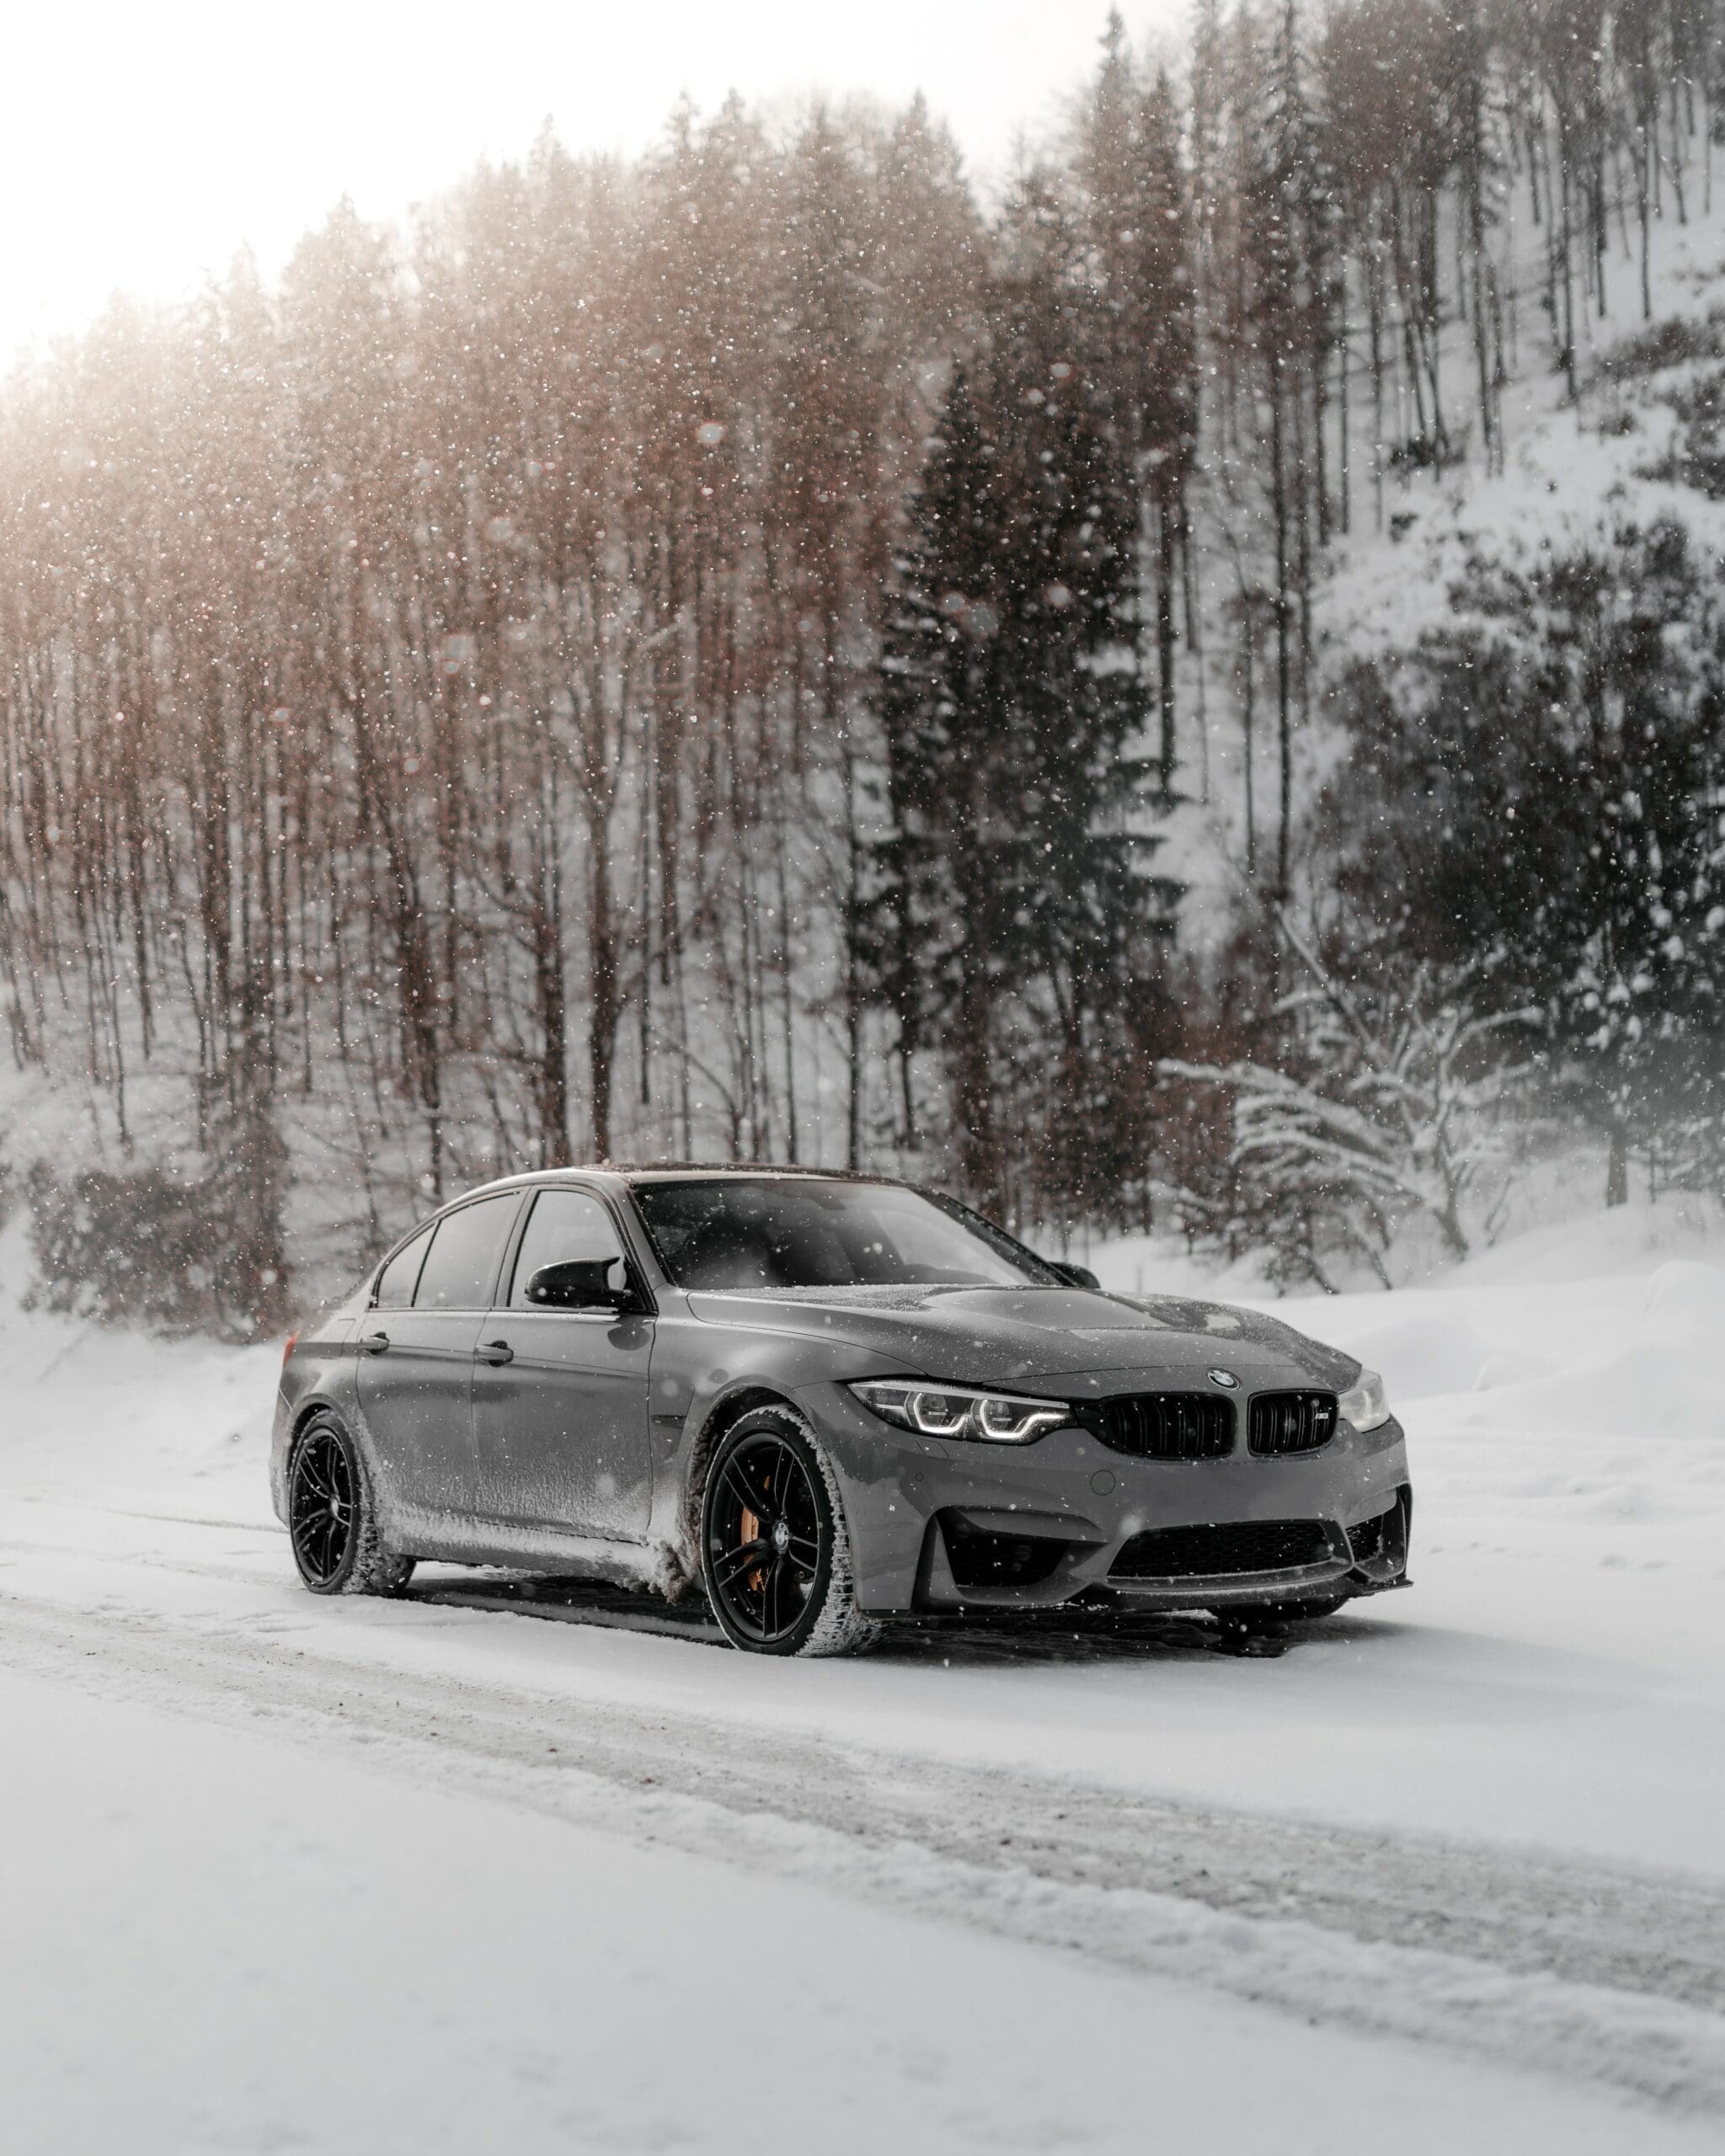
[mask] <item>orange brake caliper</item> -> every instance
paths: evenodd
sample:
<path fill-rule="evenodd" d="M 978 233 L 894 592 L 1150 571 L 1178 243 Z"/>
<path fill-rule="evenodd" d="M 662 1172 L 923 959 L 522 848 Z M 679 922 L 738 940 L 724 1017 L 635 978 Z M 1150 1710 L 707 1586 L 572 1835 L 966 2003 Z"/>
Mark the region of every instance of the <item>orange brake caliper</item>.
<path fill-rule="evenodd" d="M 761 1522 L 756 1514 L 745 1508 L 741 1514 L 740 1525 L 740 1539 L 744 1546 L 759 1540 L 761 1535 Z M 745 1582 L 750 1593 L 760 1591 L 764 1579 L 764 1568 L 757 1566 L 745 1575 Z"/>

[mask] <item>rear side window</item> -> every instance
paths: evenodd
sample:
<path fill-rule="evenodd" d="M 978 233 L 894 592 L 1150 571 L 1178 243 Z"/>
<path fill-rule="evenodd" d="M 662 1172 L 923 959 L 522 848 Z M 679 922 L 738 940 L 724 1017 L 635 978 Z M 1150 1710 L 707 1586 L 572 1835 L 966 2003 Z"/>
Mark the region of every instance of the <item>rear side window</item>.
<path fill-rule="evenodd" d="M 379 1278 L 375 1299 L 376 1307 L 382 1309 L 402 1309 L 411 1305 L 420 1271 L 433 1230 L 429 1225 L 416 1235 L 387 1262 Z"/>
<path fill-rule="evenodd" d="M 516 1259 L 510 1306 L 520 1309 L 531 1308 L 525 1291 L 534 1273 L 544 1267 L 574 1262 L 612 1261 L 623 1255 L 616 1227 L 603 1204 L 590 1194 L 576 1190 L 549 1189 L 539 1192 Z"/>
<path fill-rule="evenodd" d="M 489 1307 L 498 1269 L 520 1203 L 518 1193 L 476 1201 L 438 1222 L 413 1301 L 416 1309 L 472 1310 Z"/>

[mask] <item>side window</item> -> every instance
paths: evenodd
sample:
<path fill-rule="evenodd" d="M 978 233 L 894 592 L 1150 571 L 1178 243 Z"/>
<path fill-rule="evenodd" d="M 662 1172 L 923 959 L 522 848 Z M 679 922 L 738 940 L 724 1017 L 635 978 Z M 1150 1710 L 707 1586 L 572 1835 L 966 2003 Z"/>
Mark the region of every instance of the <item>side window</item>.
<path fill-rule="evenodd" d="M 446 1216 L 439 1223 L 413 1299 L 416 1309 L 462 1310 L 489 1308 L 498 1268 L 520 1203 L 519 1193 L 511 1193 L 478 1201 Z"/>
<path fill-rule="evenodd" d="M 515 1263 L 510 1308 L 531 1308 L 525 1291 L 534 1273 L 546 1267 L 572 1262 L 611 1262 L 623 1255 L 615 1225 L 602 1203 L 590 1194 L 576 1190 L 551 1188 L 538 1193 Z"/>
<path fill-rule="evenodd" d="M 374 1300 L 378 1309 L 404 1309 L 412 1304 L 421 1267 L 433 1231 L 430 1225 L 414 1236 L 387 1263 L 379 1278 Z"/>

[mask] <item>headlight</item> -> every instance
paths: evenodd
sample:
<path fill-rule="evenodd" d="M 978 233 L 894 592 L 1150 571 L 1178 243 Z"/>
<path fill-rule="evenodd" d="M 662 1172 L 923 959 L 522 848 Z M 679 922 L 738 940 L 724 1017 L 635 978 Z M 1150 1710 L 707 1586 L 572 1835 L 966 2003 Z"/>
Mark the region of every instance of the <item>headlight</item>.
<path fill-rule="evenodd" d="M 1363 1433 L 1377 1428 L 1390 1419 L 1391 1411 L 1383 1380 L 1377 1373 L 1364 1369 L 1354 1386 L 1341 1395 L 1338 1402 L 1338 1415 Z"/>
<path fill-rule="evenodd" d="M 932 1436 L 969 1441 L 1023 1444 L 1073 1420 L 1071 1411 L 1065 1404 L 1038 1398 L 994 1394 L 959 1387 L 930 1385 L 914 1380 L 870 1380 L 853 1384 L 848 1388 L 873 1413 L 899 1427 Z"/>

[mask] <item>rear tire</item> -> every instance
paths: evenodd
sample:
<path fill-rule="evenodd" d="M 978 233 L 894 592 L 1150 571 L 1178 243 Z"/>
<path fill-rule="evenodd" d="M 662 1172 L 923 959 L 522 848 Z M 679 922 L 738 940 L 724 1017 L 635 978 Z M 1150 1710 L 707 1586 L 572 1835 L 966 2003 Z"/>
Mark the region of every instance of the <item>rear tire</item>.
<path fill-rule="evenodd" d="M 788 1406 L 768 1406 L 746 1412 L 721 1441 L 713 1457 L 702 1497 L 701 1519 L 702 1577 L 717 1620 L 730 1642 L 742 1651 L 780 1656 L 833 1657 L 864 1652 L 879 1637 L 880 1625 L 857 1608 L 852 1550 L 838 1484 L 827 1457 L 804 1419 Z"/>
<path fill-rule="evenodd" d="M 362 1454 L 339 1418 L 327 1410 L 312 1416 L 295 1441 L 288 1468 L 288 1524 L 296 1565 L 303 1584 L 312 1593 L 391 1595 L 401 1593 L 413 1573 L 414 1560 L 388 1552 L 381 1539 L 371 1480 Z"/>

